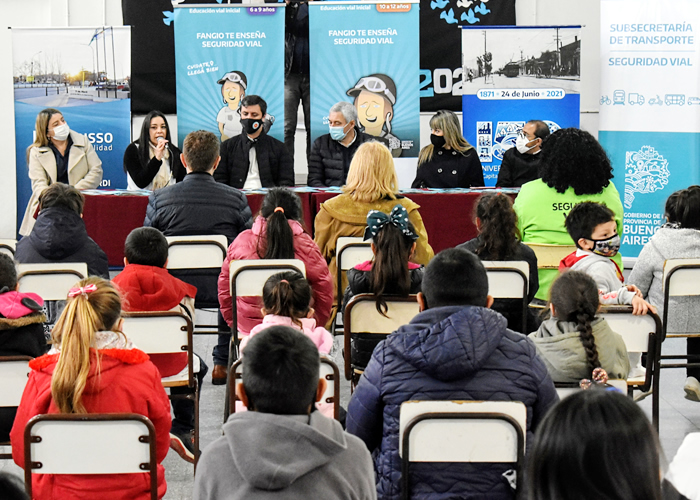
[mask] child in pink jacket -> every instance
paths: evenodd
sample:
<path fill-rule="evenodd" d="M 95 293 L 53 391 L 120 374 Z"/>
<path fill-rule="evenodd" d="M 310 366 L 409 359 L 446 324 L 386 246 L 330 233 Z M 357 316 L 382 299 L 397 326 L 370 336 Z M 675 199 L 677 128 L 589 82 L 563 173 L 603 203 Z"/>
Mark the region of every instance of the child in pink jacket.
<path fill-rule="evenodd" d="M 325 328 L 316 326 L 316 321 L 313 317 L 314 310 L 310 307 L 311 295 L 311 289 L 307 280 L 298 272 L 290 271 L 276 274 L 270 277 L 266 282 L 263 289 L 263 321 L 251 330 L 249 336 L 243 338 L 241 345 L 241 353 L 251 337 L 268 327 L 278 325 L 291 327 L 299 330 L 310 338 L 322 354 L 329 354 L 333 345 L 333 337 Z"/>
<path fill-rule="evenodd" d="M 325 325 L 328 320 L 333 302 L 333 282 L 325 260 L 315 242 L 304 230 L 300 222 L 303 216 L 301 201 L 295 193 L 285 188 L 274 188 L 269 190 L 264 199 L 259 215 L 255 220 L 253 228 L 242 232 L 230 245 L 218 281 L 218 291 L 221 314 L 230 327 L 232 323 L 232 303 L 229 287 L 229 271 L 230 263 L 235 260 L 264 259 L 286 259 L 295 258 L 303 261 L 306 269 L 306 277 L 312 289 L 314 317 L 318 325 Z M 261 303 L 257 297 L 239 297 L 237 301 L 237 324 L 240 338 L 247 336 L 251 329 L 262 322 Z M 230 335 L 220 335 L 218 343 L 214 350 L 214 363 L 221 366 L 220 370 L 224 378 L 221 383 L 225 383 L 225 368 L 227 363 Z M 216 366 L 213 375 L 218 375 Z"/>
<path fill-rule="evenodd" d="M 321 354 L 329 354 L 333 345 L 333 336 L 323 327 L 316 327 L 316 321 L 312 318 L 314 310 L 310 307 L 311 295 L 311 289 L 306 279 L 299 272 L 289 271 L 273 275 L 266 282 L 263 289 L 263 322 L 253 328 L 248 336 L 241 341 L 240 349 L 242 354 L 250 338 L 269 327 L 279 325 L 295 328 L 312 340 Z M 333 419 L 333 405 L 325 402 L 317 402 L 316 407 L 325 416 Z M 245 411 L 242 402 L 236 401 L 236 411 Z"/>

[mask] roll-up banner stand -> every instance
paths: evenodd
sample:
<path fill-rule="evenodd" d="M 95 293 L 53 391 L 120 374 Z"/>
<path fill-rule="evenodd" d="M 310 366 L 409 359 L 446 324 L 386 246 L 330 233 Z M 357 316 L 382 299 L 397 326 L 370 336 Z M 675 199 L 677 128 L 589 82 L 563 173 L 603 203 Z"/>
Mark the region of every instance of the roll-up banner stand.
<path fill-rule="evenodd" d="M 408 187 L 415 177 L 416 161 L 420 147 L 419 58 L 419 0 L 404 2 L 379 2 L 375 1 L 345 2 L 326 1 L 309 3 L 309 26 L 311 101 L 311 143 L 320 136 L 329 133 L 328 122 L 329 108 L 341 100 L 355 104 L 358 114 L 358 125 L 367 134 L 382 138 L 391 150 L 394 157 L 401 187 Z"/>
<path fill-rule="evenodd" d="M 126 188 L 126 175 L 123 170 L 123 154 L 131 139 L 130 90 L 130 69 L 131 65 L 130 26 L 110 27 L 52 28 L 12 28 L 13 69 L 15 112 L 18 228 L 31 194 L 31 183 L 28 177 L 26 148 L 34 142 L 36 116 L 44 108 L 55 108 L 61 112 L 72 130 L 87 135 L 102 163 L 103 179 L 100 186 L 113 189 Z"/>
<path fill-rule="evenodd" d="M 463 93 L 463 132 L 465 137 L 476 149 L 483 167 L 485 186 L 495 186 L 504 152 L 513 147 L 520 129 L 528 120 L 543 120 L 549 127 L 551 132 L 568 127 L 578 127 L 580 118 L 580 93 L 581 43 L 579 26 L 516 27 L 506 26 L 481 27 L 462 27 Z"/>
<path fill-rule="evenodd" d="M 241 133 L 239 107 L 241 98 L 247 95 L 258 95 L 267 102 L 268 123 L 273 122 L 267 133 L 280 141 L 284 141 L 284 63 L 285 17 L 284 4 L 260 4 L 181 6 L 174 9 L 174 21 L 178 130 L 179 144 L 183 144 L 186 134 L 196 130 L 207 130 L 215 133 L 222 141 Z"/>
<path fill-rule="evenodd" d="M 612 161 L 614 176 L 613 180 L 622 198 L 624 209 L 622 244 L 621 253 L 626 257 L 637 257 L 643 247 L 664 221 L 665 200 L 675 191 L 700 182 L 700 58 L 697 31 L 700 26 L 700 2 L 689 0 L 601 0 L 601 67 L 599 139 Z"/>

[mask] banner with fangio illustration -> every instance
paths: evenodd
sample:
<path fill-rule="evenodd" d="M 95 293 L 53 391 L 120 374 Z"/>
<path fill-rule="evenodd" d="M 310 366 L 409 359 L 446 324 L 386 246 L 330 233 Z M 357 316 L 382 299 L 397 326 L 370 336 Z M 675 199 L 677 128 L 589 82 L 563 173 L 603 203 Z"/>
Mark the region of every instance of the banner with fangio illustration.
<path fill-rule="evenodd" d="M 520 130 L 528 120 L 543 120 L 549 127 L 551 132 L 568 127 L 578 127 L 580 115 L 580 82 L 581 52 L 580 27 L 462 27 L 463 85 L 463 131 L 465 137 L 476 149 L 483 167 L 485 186 L 495 186 L 504 153 L 514 146 Z"/>
<path fill-rule="evenodd" d="M 179 144 L 182 145 L 187 134 L 196 130 L 208 130 L 214 133 L 223 141 L 241 133 L 239 108 L 241 99 L 246 95 L 258 95 L 267 102 L 267 122 L 273 122 L 267 133 L 280 141 L 284 141 L 284 52 L 285 14 L 283 4 L 259 4 L 208 6 L 177 6 L 174 11 L 174 22 L 178 131 Z"/>
<path fill-rule="evenodd" d="M 358 125 L 365 133 L 384 139 L 395 157 L 417 157 L 420 148 L 419 99 L 419 0 L 385 3 L 374 1 L 350 2 L 310 2 L 309 9 L 310 78 L 311 82 L 311 141 L 324 134 L 329 134 L 328 120 L 329 108 L 341 100 L 355 104 L 358 114 Z"/>
<path fill-rule="evenodd" d="M 599 139 L 613 163 L 614 183 L 620 193 L 624 207 L 622 246 L 621 253 L 626 257 L 636 257 L 644 245 L 664 222 L 664 209 L 666 198 L 675 191 L 700 182 L 700 48 L 696 31 L 700 28 L 700 3 L 692 0 L 602 0 L 601 5 L 601 70 Z"/>
<path fill-rule="evenodd" d="M 35 125 L 37 116 L 42 109 L 51 108 L 59 110 L 72 130 L 87 135 L 102 163 L 103 177 L 100 186 L 113 189 L 126 188 L 126 175 L 123 169 L 123 154 L 131 139 L 130 89 L 131 49 L 130 27 L 44 28 L 12 28 L 12 37 L 17 187 L 18 228 L 33 190 L 28 176 L 27 149 L 35 140 Z"/>

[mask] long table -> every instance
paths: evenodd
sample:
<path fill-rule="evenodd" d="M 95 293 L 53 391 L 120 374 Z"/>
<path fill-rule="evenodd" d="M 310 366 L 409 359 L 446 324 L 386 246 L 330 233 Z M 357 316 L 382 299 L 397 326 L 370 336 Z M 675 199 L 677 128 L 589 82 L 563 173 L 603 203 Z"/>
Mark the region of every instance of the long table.
<path fill-rule="evenodd" d="M 126 237 L 134 229 L 142 226 L 145 218 L 148 196 L 141 193 L 133 194 L 126 191 L 110 191 L 103 194 L 85 193 L 86 200 L 83 217 L 88 233 L 107 254 L 110 266 L 118 267 L 123 265 L 123 248 Z M 419 192 L 411 191 L 405 195 L 418 204 L 429 238 L 430 243 L 436 253 L 469 240 L 477 235 L 473 210 L 475 200 L 484 190 L 457 190 L 450 192 L 426 190 Z M 302 201 L 304 223 L 309 233 L 313 235 L 313 221 L 321 203 L 337 195 L 339 190 L 311 190 L 306 187 L 296 190 Z M 265 192 L 255 191 L 246 194 L 253 215 L 260 211 Z"/>

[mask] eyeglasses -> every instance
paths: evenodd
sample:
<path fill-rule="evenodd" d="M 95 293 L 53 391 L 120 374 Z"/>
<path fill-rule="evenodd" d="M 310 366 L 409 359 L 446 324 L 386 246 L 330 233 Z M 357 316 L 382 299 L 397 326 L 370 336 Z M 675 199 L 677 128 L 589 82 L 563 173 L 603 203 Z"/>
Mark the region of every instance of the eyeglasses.
<path fill-rule="evenodd" d="M 392 105 L 395 105 L 396 99 L 392 92 L 388 88 L 386 82 L 378 77 L 371 76 L 369 77 L 364 77 L 359 80 L 355 86 L 354 89 L 360 90 L 365 89 L 371 92 L 385 95 Z"/>
<path fill-rule="evenodd" d="M 523 130 L 522 129 L 518 132 L 518 136 L 530 141 L 536 140 L 538 138 L 535 136 L 532 137 L 534 138 L 529 138 Z"/>
<path fill-rule="evenodd" d="M 234 72 L 229 72 L 222 77 L 218 82 L 218 84 L 222 84 L 226 81 L 231 81 L 229 82 L 240 84 L 245 91 L 247 87 L 246 81 L 238 73 Z"/>

